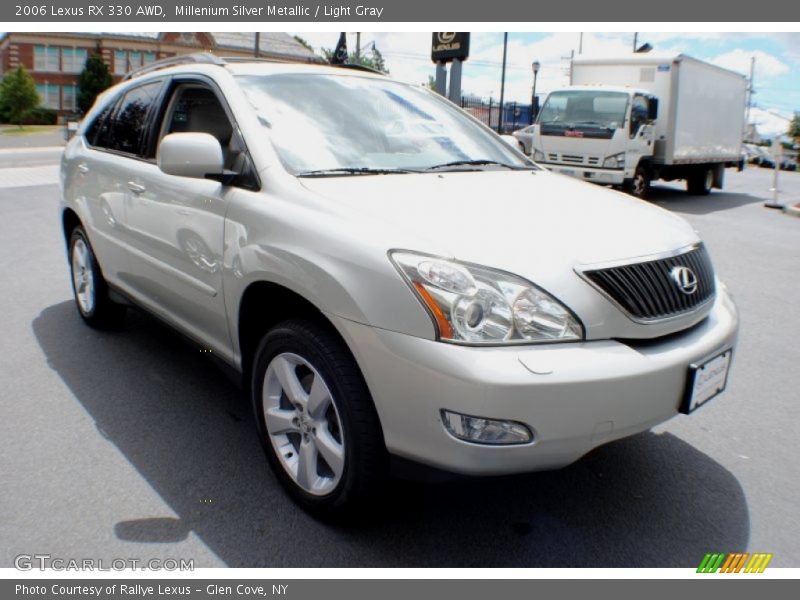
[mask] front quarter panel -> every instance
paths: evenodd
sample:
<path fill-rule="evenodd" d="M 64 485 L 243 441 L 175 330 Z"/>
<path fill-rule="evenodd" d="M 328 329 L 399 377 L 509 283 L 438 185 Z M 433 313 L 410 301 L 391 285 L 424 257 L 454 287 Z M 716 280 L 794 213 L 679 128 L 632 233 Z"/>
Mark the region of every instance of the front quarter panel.
<path fill-rule="evenodd" d="M 224 286 L 230 330 L 233 334 L 236 360 L 241 361 L 241 350 L 237 337 L 240 302 L 247 287 L 256 282 L 275 283 L 297 293 L 322 311 L 350 321 L 428 339 L 436 338 L 432 321 L 390 262 L 387 253 L 387 242 L 370 233 L 368 227 L 350 223 L 319 205 L 315 199 L 293 194 L 289 189 L 274 189 L 260 193 L 237 191 L 228 210 L 225 227 Z"/>

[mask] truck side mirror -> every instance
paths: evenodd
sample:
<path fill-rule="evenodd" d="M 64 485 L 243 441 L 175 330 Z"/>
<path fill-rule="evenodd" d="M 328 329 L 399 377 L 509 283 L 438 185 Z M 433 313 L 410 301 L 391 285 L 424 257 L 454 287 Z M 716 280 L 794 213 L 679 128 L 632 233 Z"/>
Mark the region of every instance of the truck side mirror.
<path fill-rule="evenodd" d="M 648 97 L 648 120 L 653 121 L 657 120 L 658 114 L 658 98 L 654 97 Z"/>

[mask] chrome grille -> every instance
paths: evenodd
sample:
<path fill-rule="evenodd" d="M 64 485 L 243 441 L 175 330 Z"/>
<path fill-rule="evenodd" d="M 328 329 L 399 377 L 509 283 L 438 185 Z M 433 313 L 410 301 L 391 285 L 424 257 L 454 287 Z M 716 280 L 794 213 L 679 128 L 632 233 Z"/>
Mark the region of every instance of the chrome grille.
<path fill-rule="evenodd" d="M 667 318 L 689 312 L 710 300 L 715 294 L 714 274 L 713 267 L 705 247 L 702 244 L 685 253 L 655 260 L 593 270 L 583 271 L 584 276 L 616 303 L 635 320 L 644 321 L 652 321 Z M 671 273 L 675 267 L 688 267 L 697 277 L 697 290 L 689 295 L 683 292 L 677 282 L 673 280 Z"/>

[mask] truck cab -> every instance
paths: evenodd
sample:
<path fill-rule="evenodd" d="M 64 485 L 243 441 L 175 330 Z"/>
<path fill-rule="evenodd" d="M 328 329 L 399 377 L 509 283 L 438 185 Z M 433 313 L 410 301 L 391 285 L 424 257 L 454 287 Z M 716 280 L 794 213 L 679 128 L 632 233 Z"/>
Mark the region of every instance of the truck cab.
<path fill-rule="evenodd" d="M 552 171 L 602 184 L 621 186 L 632 182 L 641 159 L 652 156 L 655 142 L 655 124 L 658 114 L 658 99 L 651 93 L 641 89 L 592 85 L 581 85 L 555 90 L 548 95 L 534 127 L 532 147 L 534 160 Z"/>
<path fill-rule="evenodd" d="M 743 75 L 684 55 L 633 54 L 616 58 L 576 58 L 570 68 L 570 85 L 549 94 L 538 117 L 533 134 L 532 157 L 550 170 L 600 184 L 622 186 L 635 196 L 646 197 L 651 180 L 686 180 L 689 193 L 701 196 L 723 186 L 724 168 L 741 164 L 747 82 Z"/>

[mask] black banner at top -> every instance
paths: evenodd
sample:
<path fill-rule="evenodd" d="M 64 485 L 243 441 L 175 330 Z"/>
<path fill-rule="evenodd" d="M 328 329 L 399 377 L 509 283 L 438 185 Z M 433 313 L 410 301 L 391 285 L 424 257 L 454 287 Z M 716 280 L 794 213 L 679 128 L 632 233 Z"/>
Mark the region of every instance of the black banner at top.
<path fill-rule="evenodd" d="M 285 22 L 533 22 L 705 22 L 726 23 L 779 22 L 783 24 L 800 21 L 800 3 L 783 0 L 761 0 L 756 4 L 742 0 L 674 0 L 658 3 L 643 3 L 639 0 L 576 0 L 568 3 L 546 2 L 521 2 L 517 0 L 494 0 L 490 3 L 480 0 L 406 0 L 402 2 L 383 0 L 340 1 L 328 3 L 302 1 L 281 3 L 265 0 L 49 0 L 44 1 L 16 0 L 0 5 L 0 18 L 8 29 L 16 23 L 67 22 L 241 22 L 256 23 Z"/>

